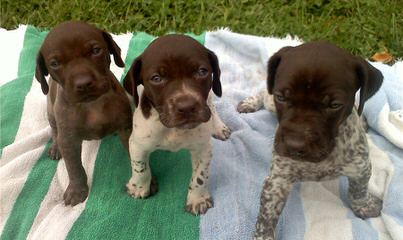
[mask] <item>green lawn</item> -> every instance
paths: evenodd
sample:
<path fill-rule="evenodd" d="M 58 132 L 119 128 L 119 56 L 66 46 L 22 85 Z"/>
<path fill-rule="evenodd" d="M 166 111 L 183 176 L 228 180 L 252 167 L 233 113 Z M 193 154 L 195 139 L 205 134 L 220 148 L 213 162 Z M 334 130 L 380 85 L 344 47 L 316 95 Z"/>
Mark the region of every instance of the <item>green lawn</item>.
<path fill-rule="evenodd" d="M 317 39 L 325 39 L 333 42 L 357 54 L 368 57 L 387 48 L 396 57 L 403 57 L 403 0 L 397 0 L 312 0 L 308 1 L 296 0 L 253 1 L 243 0 L 229 0 L 225 1 L 207 0 L 190 1 L 184 0 L 172 1 L 144 0 L 140 1 L 118 0 L 103 1 L 91 0 L 84 1 L 78 0 L 34 0 L 30 1 L 12 0 L 1 0 L 1 19 L 0 26 L 9 29 L 15 28 L 19 24 L 30 24 L 45 28 L 50 28 L 63 21 L 73 19 L 79 19 L 93 23 L 112 32 L 118 33 L 130 31 L 145 31 L 152 34 L 159 35 L 172 31 L 200 33 L 204 30 L 214 30 L 220 27 L 227 27 L 236 32 L 265 36 L 283 36 L 290 34 L 300 37 L 306 41 Z"/>

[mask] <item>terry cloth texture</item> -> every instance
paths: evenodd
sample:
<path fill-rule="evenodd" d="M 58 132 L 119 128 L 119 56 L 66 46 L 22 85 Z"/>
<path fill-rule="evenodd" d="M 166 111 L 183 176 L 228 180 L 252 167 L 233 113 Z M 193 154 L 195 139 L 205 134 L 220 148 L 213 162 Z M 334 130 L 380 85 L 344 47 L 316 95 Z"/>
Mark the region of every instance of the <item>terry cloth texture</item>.
<path fill-rule="evenodd" d="M 1 126 L 0 139 L 1 152 L 0 169 L 0 239 L 197 239 L 251 239 L 259 206 L 259 198 L 264 178 L 268 175 L 274 134 L 277 123 L 275 115 L 265 110 L 250 114 L 238 114 L 235 109 L 240 100 L 265 88 L 267 58 L 283 46 L 300 44 L 301 40 L 288 38 L 284 39 L 258 37 L 238 34 L 225 30 L 204 33 L 193 37 L 217 54 L 220 62 L 223 97 L 214 99 L 222 120 L 234 131 L 228 141 L 213 140 L 213 159 L 211 165 L 210 190 L 216 205 L 201 217 L 195 217 L 185 212 L 184 208 L 191 171 L 190 153 L 186 150 L 173 153 L 159 150 L 152 154 L 151 166 L 159 181 L 159 191 L 157 195 L 145 200 L 132 199 L 126 192 L 125 184 L 130 178 L 130 161 L 117 136 L 109 136 L 100 141 L 84 141 L 82 154 L 83 164 L 88 176 L 90 195 L 85 202 L 74 207 L 65 207 L 61 198 L 68 183 L 64 162 L 50 160 L 46 155 L 50 142 L 50 129 L 46 117 L 46 99 L 34 77 L 36 55 L 47 33 L 30 26 L 20 26 L 17 30 L 7 31 L 0 28 L 0 122 Z M 370 191 L 384 199 L 384 206 L 381 217 L 363 220 L 354 216 L 348 207 L 346 198 L 347 182 L 345 178 L 320 183 L 308 182 L 296 185 L 289 198 L 278 225 L 278 239 L 289 240 L 335 239 L 340 240 L 403 239 L 403 138 L 402 101 L 403 91 L 403 61 L 392 66 L 373 64 L 386 76 L 382 88 L 366 105 L 364 111 L 371 128 L 368 138 L 370 143 L 370 155 L 373 166 L 373 175 L 370 182 Z M 122 70 L 112 63 L 111 69 L 118 79 L 122 79 L 133 61 L 155 37 L 145 33 L 112 35 L 121 48 L 126 67 Z"/>

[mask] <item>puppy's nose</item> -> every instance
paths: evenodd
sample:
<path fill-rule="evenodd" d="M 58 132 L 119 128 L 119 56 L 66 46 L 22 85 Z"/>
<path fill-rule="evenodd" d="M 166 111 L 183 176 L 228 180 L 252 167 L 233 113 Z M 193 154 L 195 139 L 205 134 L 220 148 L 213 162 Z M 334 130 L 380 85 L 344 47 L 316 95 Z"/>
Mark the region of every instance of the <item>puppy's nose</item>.
<path fill-rule="evenodd" d="M 90 76 L 80 76 L 76 78 L 74 82 L 75 84 L 75 89 L 80 92 L 85 91 L 89 89 L 94 85 L 94 81 L 92 77 Z"/>
<path fill-rule="evenodd" d="M 288 137 L 284 139 L 285 147 L 286 145 L 287 152 L 290 156 L 299 157 L 304 157 L 307 153 L 307 144 L 304 138 L 292 136 L 293 137 Z"/>
<path fill-rule="evenodd" d="M 176 102 L 175 104 L 176 110 L 176 112 L 182 115 L 190 115 L 194 114 L 197 110 L 197 101 L 194 99 L 191 98 L 187 98 Z"/>

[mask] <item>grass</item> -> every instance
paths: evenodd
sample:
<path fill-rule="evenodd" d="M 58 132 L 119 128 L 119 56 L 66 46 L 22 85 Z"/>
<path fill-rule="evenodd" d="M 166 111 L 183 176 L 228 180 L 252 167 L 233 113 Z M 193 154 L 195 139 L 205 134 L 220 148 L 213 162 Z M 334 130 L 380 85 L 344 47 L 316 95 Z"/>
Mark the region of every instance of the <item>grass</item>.
<path fill-rule="evenodd" d="M 189 0 L 163 1 L 141 0 L 142 1 L 118 0 L 103 1 L 95 0 L 82 1 L 78 0 L 65 1 L 59 0 L 34 0 L 30 1 L 12 0 L 1 0 L 0 26 L 9 29 L 15 28 L 19 24 L 30 24 L 44 28 L 50 28 L 65 20 L 75 19 L 87 21 L 115 33 L 143 31 L 156 35 L 161 35 L 170 31 L 199 33 L 205 30 L 214 30 L 220 27 L 227 27 L 236 32 L 264 36 L 273 36 L 282 37 L 288 34 L 299 37 L 307 41 L 318 39 L 325 39 L 333 42 L 357 55 L 369 57 L 375 53 L 387 49 L 396 57 L 403 58 L 403 0 L 341 0 L 337 1 L 323 0 L 276 0 L 270 1 L 228 0 L 224 1 L 208 0 L 187 1 Z"/>

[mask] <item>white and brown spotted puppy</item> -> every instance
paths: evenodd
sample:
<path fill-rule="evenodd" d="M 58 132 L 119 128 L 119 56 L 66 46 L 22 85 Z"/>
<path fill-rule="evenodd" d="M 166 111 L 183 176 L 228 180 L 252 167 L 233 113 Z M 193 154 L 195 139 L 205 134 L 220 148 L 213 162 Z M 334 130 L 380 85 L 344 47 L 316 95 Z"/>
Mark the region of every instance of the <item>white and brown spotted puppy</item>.
<path fill-rule="evenodd" d="M 261 198 L 261 205 L 256 227 L 255 239 L 262 239 L 273 240 L 278 219 L 289 195 L 295 181 L 319 181 L 332 179 L 343 175 L 348 177 L 349 183 L 348 195 L 351 208 L 355 215 L 361 218 L 377 217 L 382 209 L 382 200 L 368 192 L 368 184 L 371 174 L 368 146 L 364 128 L 359 116 L 362 112 L 365 101 L 371 97 L 381 86 L 383 78 L 382 74 L 363 59 L 352 55 L 346 51 L 326 42 L 313 42 L 294 47 L 287 47 L 280 50 L 270 58 L 268 65 L 268 90 L 255 96 L 247 98 L 238 105 L 238 112 L 254 112 L 264 105 L 268 109 L 273 110 L 273 101 L 279 124 L 276 132 L 270 176 L 265 180 Z M 355 94 L 360 89 L 360 100 L 357 111 L 354 106 Z"/>
<path fill-rule="evenodd" d="M 136 198 L 145 198 L 157 192 L 157 183 L 151 172 L 149 161 L 149 154 L 157 149 L 176 151 L 187 148 L 191 154 L 193 170 L 187 198 L 186 210 L 195 215 L 203 214 L 214 205 L 207 187 L 209 166 L 212 155 L 212 146 L 211 135 L 223 140 L 229 137 L 230 131 L 219 118 L 209 96 L 211 89 L 217 96 L 221 96 L 220 71 L 216 55 L 195 40 L 185 35 L 167 35 L 152 42 L 142 55 L 137 58 L 132 65 L 124 81 L 125 88 L 134 98 L 136 108 L 133 118 L 133 132 L 129 141 L 129 146 L 132 168 L 132 176 L 127 186 L 129 194 Z M 137 88 L 140 84 L 145 86 L 139 101 Z"/>

